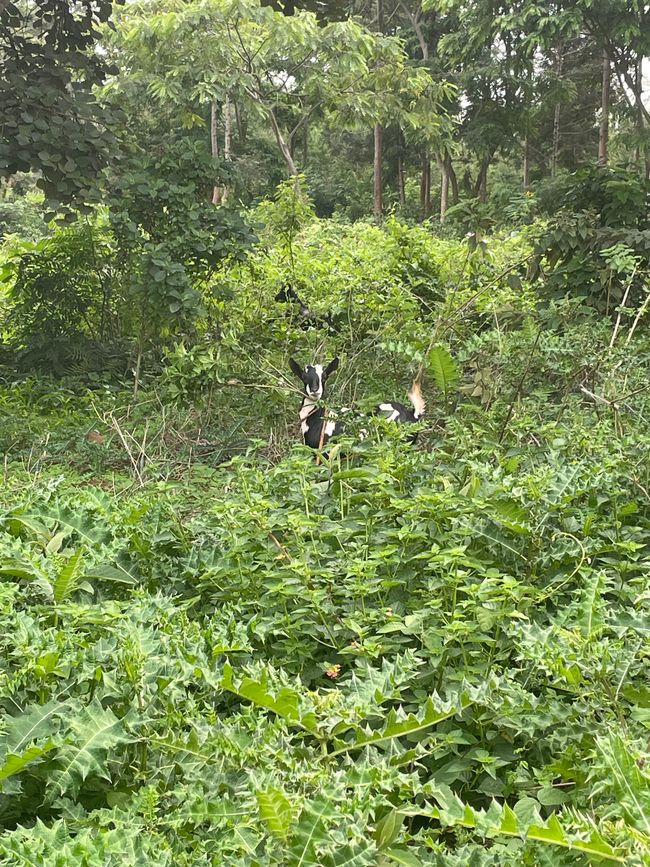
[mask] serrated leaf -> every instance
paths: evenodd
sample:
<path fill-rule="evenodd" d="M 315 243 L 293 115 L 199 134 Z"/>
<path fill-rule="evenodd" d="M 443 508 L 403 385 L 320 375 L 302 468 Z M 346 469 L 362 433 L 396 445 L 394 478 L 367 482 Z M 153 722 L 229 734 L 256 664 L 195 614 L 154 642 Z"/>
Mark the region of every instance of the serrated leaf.
<path fill-rule="evenodd" d="M 401 737 L 417 733 L 455 715 L 474 702 L 467 695 L 463 695 L 458 703 L 436 703 L 432 698 L 428 699 L 420 716 L 411 713 L 407 714 L 401 709 L 391 709 L 388 713 L 384 727 L 373 731 L 358 727 L 355 741 L 337 749 L 330 754 L 330 758 L 336 756 L 368 746 L 382 744 Z"/>
<path fill-rule="evenodd" d="M 283 792 L 276 788 L 270 788 L 264 791 L 255 792 L 260 815 L 271 834 L 281 841 L 286 841 L 293 821 L 293 815 L 291 805 Z"/>
<path fill-rule="evenodd" d="M 68 792 L 76 794 L 84 780 L 92 773 L 104 779 L 111 779 L 105 761 L 109 751 L 121 744 L 125 744 L 133 741 L 133 737 L 127 733 L 122 720 L 118 719 L 109 707 L 104 709 L 96 697 L 91 704 L 85 707 L 81 711 L 72 721 L 70 730 L 66 738 L 69 742 L 61 751 L 57 761 L 59 770 L 51 775 L 48 781 L 48 788 L 52 796 L 64 794 Z"/>
<path fill-rule="evenodd" d="M 317 844 L 323 845 L 327 843 L 327 837 L 325 833 L 324 816 L 331 814 L 333 808 L 330 800 L 325 793 L 312 801 L 306 803 L 301 812 L 298 822 L 292 835 L 293 842 L 287 853 L 288 867 L 320 867 L 317 852 Z"/>
<path fill-rule="evenodd" d="M 21 715 L 14 717 L 5 717 L 4 724 L 7 730 L 0 739 L 0 748 L 5 756 L 9 753 L 20 754 L 35 740 L 47 736 L 53 735 L 58 730 L 60 718 L 71 713 L 76 713 L 76 706 L 70 700 L 60 701 L 54 700 L 44 705 L 36 705 L 26 709 Z"/>
<path fill-rule="evenodd" d="M 432 375 L 437 386 L 447 399 L 451 391 L 457 383 L 459 378 L 458 370 L 455 363 L 448 350 L 442 346 L 436 346 L 430 351 L 427 359 L 428 367 Z"/>
<path fill-rule="evenodd" d="M 223 669 L 221 684 L 223 688 L 237 695 L 250 701 L 256 705 L 272 711 L 283 718 L 311 732 L 316 732 L 315 718 L 312 713 L 301 715 L 299 708 L 300 695 L 296 690 L 286 686 L 280 686 L 274 694 L 269 690 L 266 678 L 257 679 L 245 675 L 237 684 L 234 679 L 234 671 L 227 662 Z"/>
<path fill-rule="evenodd" d="M 626 858 L 618 854 L 614 846 L 606 842 L 592 821 L 574 811 L 572 815 L 572 825 L 580 822 L 584 830 L 579 833 L 573 832 L 569 833 L 562 825 L 557 815 L 553 813 L 546 823 L 534 821 L 525 823 L 517 819 L 513 811 L 507 805 L 502 807 L 495 800 L 488 811 L 474 809 L 464 803 L 447 787 L 441 787 L 434 793 L 441 809 L 433 808 L 428 814 L 439 821 L 444 826 L 460 825 L 474 830 L 486 839 L 496 836 L 517 836 L 582 853 L 604 860 L 616 863 L 626 863 Z"/>
<path fill-rule="evenodd" d="M 619 734 L 610 734 L 606 737 L 597 738 L 596 745 L 610 775 L 608 782 L 612 785 L 627 819 L 639 830 L 650 836 L 650 779 L 640 769 L 635 757 Z"/>

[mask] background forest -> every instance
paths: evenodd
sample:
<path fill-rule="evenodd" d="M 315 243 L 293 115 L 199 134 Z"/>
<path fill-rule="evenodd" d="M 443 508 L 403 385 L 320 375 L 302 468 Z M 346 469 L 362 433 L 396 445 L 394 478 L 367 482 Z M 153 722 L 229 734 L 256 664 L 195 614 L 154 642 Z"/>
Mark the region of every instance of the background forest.
<path fill-rule="evenodd" d="M 650 865 L 650 370 L 650 102 L 644 80 L 650 48 L 650 9 L 634 0 L 493 3 L 488 0 L 276 0 L 0 1 L 0 866 L 101 867 L 112 865 L 284 867 L 538 867 L 603 864 Z M 300 442 L 300 385 L 288 362 L 325 363 L 338 355 L 341 366 L 328 383 L 328 407 L 351 407 L 344 435 L 317 457 Z M 378 401 L 402 400 L 417 377 L 428 406 L 414 446 L 403 428 L 371 416 Z"/>

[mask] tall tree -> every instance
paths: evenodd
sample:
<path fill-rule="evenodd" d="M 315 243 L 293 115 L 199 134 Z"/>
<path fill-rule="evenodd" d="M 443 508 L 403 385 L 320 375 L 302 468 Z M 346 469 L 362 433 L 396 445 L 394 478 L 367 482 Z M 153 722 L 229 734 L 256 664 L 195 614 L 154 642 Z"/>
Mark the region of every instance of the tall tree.
<path fill-rule="evenodd" d="M 295 13 L 289 26 L 286 17 L 254 0 L 195 0 L 178 7 L 159 0 L 150 3 L 131 3 L 118 14 L 116 31 L 110 36 L 114 60 L 127 72 L 111 84 L 116 91 L 140 82 L 157 102 L 178 104 L 190 113 L 203 103 L 222 102 L 228 97 L 235 100 L 240 114 L 243 110 L 267 123 L 289 176 L 296 176 L 300 169 L 294 143 L 309 121 L 319 116 L 332 125 L 371 124 L 387 117 L 403 116 L 409 124 L 434 124 L 441 86 L 436 86 L 425 70 L 410 68 L 399 40 L 373 33 L 352 20 L 321 25 L 314 14 L 307 12 Z"/>

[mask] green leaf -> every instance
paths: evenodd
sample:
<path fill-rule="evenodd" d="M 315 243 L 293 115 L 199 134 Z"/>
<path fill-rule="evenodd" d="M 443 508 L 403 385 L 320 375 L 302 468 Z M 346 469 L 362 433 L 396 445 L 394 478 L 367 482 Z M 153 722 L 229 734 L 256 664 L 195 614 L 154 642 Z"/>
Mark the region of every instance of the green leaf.
<path fill-rule="evenodd" d="M 223 668 L 221 683 L 222 688 L 250 701 L 257 706 L 270 710 L 286 720 L 316 734 L 316 721 L 312 713 L 302 715 L 299 708 L 300 702 L 300 695 L 298 691 L 285 685 L 280 686 L 275 693 L 270 692 L 266 671 L 260 679 L 245 676 L 239 682 L 235 684 L 233 668 L 227 662 Z"/>
<path fill-rule="evenodd" d="M 377 824 L 375 830 L 375 839 L 378 849 L 382 850 L 389 846 L 396 839 L 402 825 L 404 816 L 398 810 L 393 809 L 382 818 Z"/>
<path fill-rule="evenodd" d="M 292 836 L 293 842 L 287 853 L 288 867 L 319 867 L 317 852 L 317 846 L 327 844 L 324 822 L 324 817 L 333 815 L 334 809 L 333 801 L 325 793 L 310 802 L 306 803 L 301 812 L 298 823 Z"/>
<path fill-rule="evenodd" d="M 607 736 L 597 738 L 596 743 L 598 751 L 604 762 L 609 776 L 603 785 L 597 787 L 597 790 L 611 784 L 626 817 L 637 829 L 650 836 L 650 779 L 640 768 L 635 757 L 625 743 L 620 735 L 611 733 Z"/>
<path fill-rule="evenodd" d="M 390 859 L 394 862 L 402 867 L 423 867 L 422 862 L 415 855 L 405 848 L 390 847 L 383 850 L 382 855 Z"/>
<path fill-rule="evenodd" d="M 54 582 L 53 589 L 54 603 L 59 604 L 69 597 L 77 588 L 81 579 L 80 574 L 84 553 L 83 545 L 75 552 L 70 557 L 67 563 L 60 571 Z"/>
<path fill-rule="evenodd" d="M 6 756 L 8 753 L 21 754 L 34 740 L 57 733 L 61 718 L 77 712 L 76 706 L 69 699 L 62 701 L 54 700 L 44 705 L 36 705 L 28 708 L 17 717 L 4 717 L 5 732 L 0 739 L 0 748 Z"/>
<path fill-rule="evenodd" d="M 439 390 L 443 393 L 447 400 L 450 393 L 457 383 L 459 378 L 459 374 L 455 363 L 448 350 L 442 346 L 435 346 L 429 353 L 427 361 L 429 369 Z"/>
<path fill-rule="evenodd" d="M 516 836 L 585 854 L 615 863 L 626 863 L 626 857 L 618 854 L 615 848 L 604 839 L 593 822 L 575 811 L 571 813 L 572 825 L 578 824 L 582 827 L 580 832 L 570 832 L 563 828 L 557 815 L 553 814 L 546 823 L 534 820 L 528 823 L 518 820 L 514 812 L 507 805 L 501 806 L 495 800 L 488 811 L 475 809 L 464 803 L 446 786 L 438 786 L 434 795 L 441 808 L 432 808 L 428 814 L 439 821 L 444 826 L 460 825 L 470 829 L 474 829 L 483 837 L 487 839 L 497 836 Z"/>
<path fill-rule="evenodd" d="M 433 697 L 428 699 L 420 716 L 410 713 L 406 714 L 401 708 L 390 710 L 383 728 L 372 731 L 358 727 L 355 741 L 339 748 L 329 754 L 331 758 L 355 750 L 386 743 L 399 738 L 417 733 L 457 714 L 474 702 L 465 693 L 457 703 L 450 702 L 446 703 L 436 702 Z"/>
<path fill-rule="evenodd" d="M 28 747 L 22 754 L 8 753 L 4 758 L 3 764 L 0 767 L 0 781 L 8 778 L 24 770 L 27 765 L 51 751 L 54 747 L 52 740 L 48 740 L 44 745 Z"/>
<path fill-rule="evenodd" d="M 107 564 L 89 567 L 84 573 L 83 578 L 101 580 L 133 586 L 137 584 L 137 580 L 132 575 L 122 568 Z"/>
<path fill-rule="evenodd" d="M 255 792 L 260 815 L 271 834 L 281 841 L 286 841 L 293 821 L 293 815 L 291 805 L 283 792 L 276 788 L 270 788 L 265 791 Z"/>
<path fill-rule="evenodd" d="M 79 714 L 72 719 L 70 731 L 66 738 L 69 742 L 61 751 L 57 761 L 59 770 L 51 775 L 48 781 L 48 788 L 52 797 L 69 793 L 76 795 L 85 779 L 92 774 L 104 779 L 110 779 L 106 762 L 107 753 L 117 746 L 132 742 L 133 738 L 125 729 L 122 721 L 108 708 L 103 708 L 96 697 L 91 704 L 83 708 Z"/>

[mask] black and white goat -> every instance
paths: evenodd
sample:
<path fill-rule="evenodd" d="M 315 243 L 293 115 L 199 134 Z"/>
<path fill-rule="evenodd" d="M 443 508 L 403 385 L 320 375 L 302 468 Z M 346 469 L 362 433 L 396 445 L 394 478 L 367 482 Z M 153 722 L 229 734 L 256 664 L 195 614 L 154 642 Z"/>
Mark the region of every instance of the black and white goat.
<path fill-rule="evenodd" d="M 275 302 L 291 305 L 298 324 L 301 329 L 306 330 L 313 328 L 324 328 L 331 334 L 335 333 L 336 329 L 334 325 L 332 317 L 329 313 L 324 317 L 319 316 L 312 311 L 289 283 L 285 283 L 277 293 L 274 298 Z"/>
<path fill-rule="evenodd" d="M 340 421 L 321 404 L 325 391 L 325 386 L 328 376 L 338 368 L 340 360 L 336 357 L 327 365 L 308 365 L 303 368 L 293 359 L 289 359 L 291 370 L 303 383 L 305 391 L 300 410 L 301 431 L 305 445 L 314 448 L 321 448 L 331 437 L 341 433 L 342 427 Z M 412 408 L 397 402 L 384 402 L 375 407 L 374 414 L 382 416 L 387 420 L 402 424 L 410 424 L 419 421 L 424 415 L 426 407 L 418 381 L 414 381 L 408 394 Z M 417 434 L 410 438 L 414 443 Z"/>

